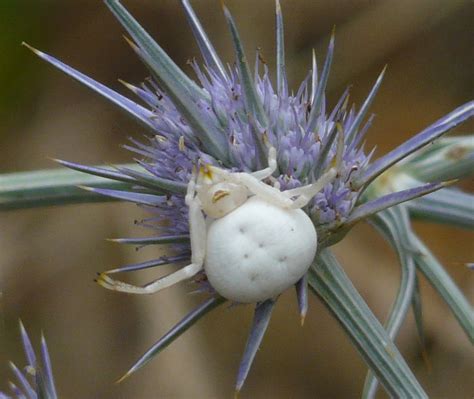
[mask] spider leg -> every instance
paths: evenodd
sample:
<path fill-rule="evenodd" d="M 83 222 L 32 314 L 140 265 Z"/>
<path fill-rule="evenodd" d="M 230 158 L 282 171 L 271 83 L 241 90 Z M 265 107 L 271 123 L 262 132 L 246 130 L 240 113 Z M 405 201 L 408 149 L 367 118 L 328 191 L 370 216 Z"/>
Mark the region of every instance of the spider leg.
<path fill-rule="evenodd" d="M 337 172 L 336 168 L 330 168 L 327 172 L 322 175 L 317 181 L 309 185 L 304 186 L 282 192 L 290 197 L 298 196 L 292 203 L 290 207 L 293 209 L 298 209 L 303 207 L 307 205 L 309 201 L 337 176 Z"/>
<path fill-rule="evenodd" d="M 268 161 L 268 167 L 264 169 L 251 173 L 250 172 L 251 175 L 259 180 L 262 180 L 266 178 L 271 176 L 275 171 L 277 168 L 277 154 L 276 150 L 273 146 L 269 148 Z"/>
<path fill-rule="evenodd" d="M 191 248 L 192 252 L 191 259 L 192 263 L 179 270 L 159 279 L 153 281 L 143 286 L 136 286 L 120 281 L 113 279 L 105 273 L 101 273 L 96 282 L 103 287 L 111 290 L 135 294 L 152 294 L 187 279 L 191 278 L 203 269 L 206 244 L 206 226 L 204 217 L 202 213 L 200 201 L 195 196 L 195 178 L 194 173 L 189 183 L 185 199 L 186 203 L 189 207 L 189 220 Z"/>
<path fill-rule="evenodd" d="M 289 208 L 293 201 L 277 188 L 276 188 L 264 183 L 251 174 L 245 173 L 229 173 L 225 177 L 222 176 L 226 181 L 245 186 L 249 191 L 251 193 L 263 199 L 268 202 L 284 208 Z"/>
<path fill-rule="evenodd" d="M 151 282 L 143 286 L 137 286 L 113 279 L 105 273 L 101 273 L 97 279 L 97 283 L 103 287 L 110 290 L 123 292 L 133 294 L 152 294 L 171 286 L 179 282 L 192 277 L 202 269 L 202 265 L 193 263 L 183 268 L 160 279 Z"/>
<path fill-rule="evenodd" d="M 332 161 L 332 166 L 315 182 L 309 185 L 288 190 L 283 192 L 290 197 L 297 196 L 290 208 L 297 209 L 306 206 L 310 200 L 337 176 L 342 165 L 344 148 L 344 136 L 342 130 L 341 130 L 338 136 L 337 141 L 336 153 Z"/>

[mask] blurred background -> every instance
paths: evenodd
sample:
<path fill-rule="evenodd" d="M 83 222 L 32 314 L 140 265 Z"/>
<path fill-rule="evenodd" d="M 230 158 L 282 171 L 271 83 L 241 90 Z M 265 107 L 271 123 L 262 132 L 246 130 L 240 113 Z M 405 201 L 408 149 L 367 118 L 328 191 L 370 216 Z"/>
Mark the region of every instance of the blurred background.
<path fill-rule="evenodd" d="M 0 215 L 0 391 L 11 376 L 6 360 L 24 363 L 17 325 L 20 316 L 36 344 L 43 329 L 48 342 L 61 398 L 232 398 L 235 378 L 253 312 L 251 307 L 221 308 L 207 316 L 148 365 L 119 386 L 113 383 L 143 352 L 203 298 L 185 294 L 191 289 L 185 284 L 154 296 L 138 297 L 112 293 L 93 284 L 95 272 L 157 256 L 156 249 L 133 250 L 104 240 L 108 237 L 148 235 L 132 223 L 144 215 L 132 204 L 105 203 L 8 212 Z M 142 130 L 114 107 L 43 62 L 19 44 L 25 41 L 127 95 L 118 78 L 138 84 L 148 74 L 123 39 L 121 28 L 100 0 L 0 0 L 0 172 L 12 172 L 55 167 L 48 157 L 93 164 L 127 162 L 133 156 L 120 147 L 130 137 L 141 138 Z M 312 47 L 322 63 L 331 29 L 336 24 L 336 48 L 328 94 L 332 106 L 347 84 L 352 85 L 352 100 L 360 105 L 385 63 L 389 68 L 372 110 L 377 116 L 369 134 L 369 148 L 376 144 L 379 156 L 473 96 L 473 4 L 467 0 L 282 0 L 286 31 L 287 61 L 291 86 L 295 89 L 310 68 Z M 301 328 L 292 290 L 281 297 L 241 398 L 359 398 L 367 368 L 340 327 L 319 301 L 312 297 L 305 327 Z M 471 398 L 474 393 L 474 356 L 472 347 L 445 304 L 422 278 L 425 323 L 431 369 L 422 361 L 413 319 L 410 314 L 396 343 L 432 398 Z M 399 278 L 397 259 L 388 246 L 368 225 L 360 224 L 334 249 L 345 269 L 377 315 L 384 321 L 395 294 Z M 185 61 L 199 54 L 177 0 L 123 0 L 126 5 L 176 61 L 191 73 Z M 463 263 L 474 260 L 473 237 L 469 232 L 446 226 L 417 223 L 416 228 L 469 298 L 473 299 L 474 279 Z M 227 0 L 241 31 L 250 58 L 259 45 L 271 69 L 274 57 L 274 0 Z M 233 61 L 230 40 L 218 0 L 196 0 L 192 3 L 223 59 Z M 145 282 L 157 272 L 143 272 L 134 282 Z M 472 123 L 457 128 L 458 133 L 474 132 Z"/>

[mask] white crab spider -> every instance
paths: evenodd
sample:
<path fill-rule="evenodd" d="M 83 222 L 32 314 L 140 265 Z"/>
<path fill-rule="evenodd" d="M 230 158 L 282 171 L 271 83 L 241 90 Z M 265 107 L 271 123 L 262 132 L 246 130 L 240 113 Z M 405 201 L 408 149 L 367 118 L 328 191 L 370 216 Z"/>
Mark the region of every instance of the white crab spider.
<path fill-rule="evenodd" d="M 189 208 L 189 219 L 191 250 L 191 264 L 177 271 L 143 286 L 136 286 L 112 279 L 103 272 L 97 282 L 107 289 L 137 294 L 151 294 L 194 276 L 203 269 L 212 287 L 222 296 L 233 301 L 243 303 L 259 302 L 277 296 L 304 276 L 313 260 L 317 250 L 317 235 L 314 225 L 306 213 L 301 210 L 317 193 L 337 175 L 338 155 L 343 155 L 337 148 L 336 167 L 332 167 L 313 184 L 284 191 L 266 184 L 262 180 L 270 177 L 277 168 L 276 151 L 273 147 L 269 149 L 268 168 L 251 173 L 234 173 L 209 165 L 202 166 L 198 173 L 194 173 L 188 185 L 185 201 Z"/>

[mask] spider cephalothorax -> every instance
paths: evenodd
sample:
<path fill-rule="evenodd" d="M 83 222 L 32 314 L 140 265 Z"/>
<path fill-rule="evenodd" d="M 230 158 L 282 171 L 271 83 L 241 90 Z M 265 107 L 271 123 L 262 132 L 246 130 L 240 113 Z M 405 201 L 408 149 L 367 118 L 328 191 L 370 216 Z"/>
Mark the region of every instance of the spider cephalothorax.
<path fill-rule="evenodd" d="M 103 273 L 98 280 L 99 284 L 111 290 L 140 294 L 151 294 L 194 276 L 203 269 L 212 287 L 222 296 L 232 301 L 244 303 L 258 302 L 275 297 L 302 278 L 313 261 L 317 247 L 317 234 L 311 219 L 301 209 L 337 174 L 336 167 L 330 168 L 316 183 L 284 191 L 262 181 L 270 178 L 277 168 L 276 151 L 272 146 L 269 151 L 267 168 L 251 173 L 233 172 L 210 165 L 201 166 L 198 173 L 194 172 L 188 184 L 185 201 L 189 209 L 189 224 L 192 256 L 190 264 L 167 276 L 140 287 L 114 280 Z"/>

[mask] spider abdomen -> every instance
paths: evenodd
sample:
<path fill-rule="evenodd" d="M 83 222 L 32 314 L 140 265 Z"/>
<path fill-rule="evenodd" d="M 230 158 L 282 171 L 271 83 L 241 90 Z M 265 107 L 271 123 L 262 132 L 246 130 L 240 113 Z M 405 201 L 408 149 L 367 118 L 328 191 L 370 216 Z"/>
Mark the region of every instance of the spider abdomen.
<path fill-rule="evenodd" d="M 314 258 L 317 246 L 317 238 L 316 231 L 309 217 L 301 209 L 285 209 L 254 196 L 250 198 L 243 204 L 227 215 L 212 222 L 208 231 L 205 270 L 210 283 L 219 294 L 230 300 L 243 303 L 257 302 L 277 296 L 294 284 L 306 273 Z"/>

